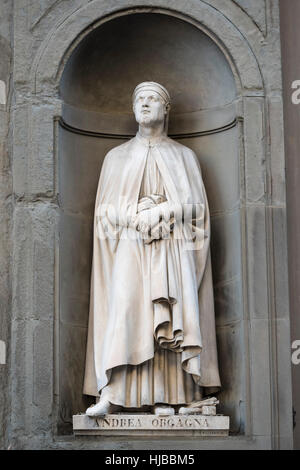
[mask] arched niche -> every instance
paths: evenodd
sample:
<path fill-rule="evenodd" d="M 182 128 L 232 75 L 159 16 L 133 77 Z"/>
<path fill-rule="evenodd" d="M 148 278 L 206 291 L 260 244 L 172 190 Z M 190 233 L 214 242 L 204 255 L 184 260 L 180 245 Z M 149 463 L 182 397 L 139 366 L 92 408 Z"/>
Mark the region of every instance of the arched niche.
<path fill-rule="evenodd" d="M 212 39 L 194 25 L 173 16 L 149 12 L 124 15 L 107 22 L 94 29 L 78 43 L 66 63 L 60 82 L 60 95 L 63 101 L 62 116 L 59 128 L 59 203 L 60 207 L 59 292 L 59 404 L 59 433 L 70 433 L 72 415 L 84 410 L 89 401 L 82 393 L 89 301 L 89 289 L 92 249 L 92 222 L 96 189 L 103 159 L 107 151 L 134 135 L 137 128 L 131 109 L 131 94 L 137 83 L 146 80 L 158 81 L 166 86 L 172 96 L 169 135 L 196 151 L 199 159 L 210 205 L 212 229 L 212 254 L 219 361 L 223 388 L 220 397 L 222 405 L 221 412 L 231 415 L 231 429 L 235 434 L 244 431 L 245 376 L 244 317 L 243 313 L 240 205 L 239 129 L 236 107 L 237 97 L 236 83 L 230 66 L 224 54 Z"/>

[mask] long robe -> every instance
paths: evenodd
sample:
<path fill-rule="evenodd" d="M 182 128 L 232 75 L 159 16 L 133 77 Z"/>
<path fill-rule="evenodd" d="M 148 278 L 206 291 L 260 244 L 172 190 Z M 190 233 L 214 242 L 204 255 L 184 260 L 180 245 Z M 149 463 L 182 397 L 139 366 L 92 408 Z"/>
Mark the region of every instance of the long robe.
<path fill-rule="evenodd" d="M 137 383 L 147 384 L 145 377 L 164 370 L 158 389 L 159 393 L 153 393 L 153 382 L 150 386 L 152 394 L 140 387 L 140 392 L 121 402 L 118 396 L 118 404 L 134 407 L 157 402 L 184 403 L 194 399 L 192 383 L 202 387 L 216 388 L 220 386 L 216 347 L 214 311 L 209 247 L 210 231 L 208 206 L 197 157 L 191 150 L 164 136 L 158 139 L 149 141 L 138 134 L 135 138 L 109 152 L 105 158 L 100 177 L 96 201 L 94 227 L 94 245 L 89 325 L 84 393 L 97 396 L 109 384 L 122 384 L 126 389 L 126 373 L 130 374 Z M 188 233 L 183 229 L 180 237 L 155 241 L 147 245 L 128 225 L 131 216 L 135 216 L 142 187 L 146 185 L 143 177 L 150 154 L 159 171 L 163 190 L 169 205 L 178 214 L 190 203 L 204 207 L 202 224 L 194 229 L 194 233 L 200 232 L 200 243 L 186 240 Z M 161 383 L 166 383 L 167 370 L 177 370 L 175 394 L 166 384 L 162 392 Z"/>

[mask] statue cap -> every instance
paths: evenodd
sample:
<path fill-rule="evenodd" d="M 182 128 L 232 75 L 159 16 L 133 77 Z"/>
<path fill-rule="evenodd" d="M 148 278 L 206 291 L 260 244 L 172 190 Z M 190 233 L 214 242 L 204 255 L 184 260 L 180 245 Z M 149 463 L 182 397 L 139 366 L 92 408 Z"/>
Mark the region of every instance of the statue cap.
<path fill-rule="evenodd" d="M 134 100 L 137 94 L 142 90 L 154 91 L 155 92 L 161 96 L 161 97 L 164 101 L 166 105 L 170 104 L 170 96 L 166 88 L 158 83 L 150 81 L 146 81 L 141 83 L 137 85 L 133 93 L 133 100 Z"/>

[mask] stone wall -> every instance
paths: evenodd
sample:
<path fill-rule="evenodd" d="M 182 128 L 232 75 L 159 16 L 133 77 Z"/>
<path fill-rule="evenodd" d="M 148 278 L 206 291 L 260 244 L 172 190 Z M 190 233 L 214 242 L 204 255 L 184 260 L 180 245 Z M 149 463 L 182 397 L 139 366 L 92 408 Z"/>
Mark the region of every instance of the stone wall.
<path fill-rule="evenodd" d="M 9 444 L 14 448 L 155 448 L 159 449 L 240 448 L 288 448 L 292 446 L 291 389 L 289 343 L 289 310 L 287 292 L 287 274 L 285 200 L 279 13 L 277 0 L 192 0 L 185 2 L 178 0 L 42 0 L 35 2 L 28 0 L 14 0 L 13 18 L 9 17 L 12 1 L 2 2 L 6 17 L 1 15 L 0 32 L 7 40 L 10 26 L 13 30 L 13 99 L 11 107 L 12 131 L 8 136 L 8 149 L 12 147 L 12 165 L 14 204 L 13 219 L 13 248 L 9 244 L 9 226 L 7 216 L 10 210 L 9 164 L 5 162 L 3 187 L 1 179 L 1 217 L 6 216 L 0 230 L 5 232 L 0 250 L 4 249 L 3 282 L 3 327 L 5 342 L 11 322 L 10 371 L 11 425 L 6 427 L 10 432 Z M 214 440 L 155 438 L 146 440 L 134 439 L 89 438 L 57 435 L 57 411 L 59 404 L 59 349 L 58 344 L 60 320 L 59 280 L 60 230 L 58 120 L 62 115 L 62 102 L 59 93 L 60 79 L 69 58 L 82 39 L 108 19 L 140 11 L 173 15 L 190 22 L 214 40 L 227 59 L 236 83 L 238 97 L 237 114 L 239 121 L 240 163 L 240 190 L 243 305 L 242 312 L 245 328 L 243 335 L 245 386 L 245 425 L 240 435 Z M 12 274 L 12 318 L 10 323 L 9 293 L 10 270 Z M 4 109 L 2 131 L 7 136 L 7 116 Z M 0 387 L 7 389 L 5 378 Z M 6 366 L 1 366 L 1 373 L 7 371 Z M 5 81 L 9 71 L 6 64 Z M 11 257 L 10 269 L 8 264 L 9 253 Z"/>
<path fill-rule="evenodd" d="M 7 447 L 8 443 L 9 420 L 10 412 L 9 387 L 10 343 L 11 297 L 11 266 L 10 262 L 11 256 L 11 220 L 13 203 L 12 196 L 11 171 L 11 143 L 10 112 L 12 85 L 11 75 L 12 63 L 12 52 L 11 48 L 12 30 L 12 2 L 9 0 L 1 2 L 0 9 L 0 48 L 1 52 L 0 69 L 0 261 L 0 336 L 1 346 L 0 369 L 0 448 Z"/>

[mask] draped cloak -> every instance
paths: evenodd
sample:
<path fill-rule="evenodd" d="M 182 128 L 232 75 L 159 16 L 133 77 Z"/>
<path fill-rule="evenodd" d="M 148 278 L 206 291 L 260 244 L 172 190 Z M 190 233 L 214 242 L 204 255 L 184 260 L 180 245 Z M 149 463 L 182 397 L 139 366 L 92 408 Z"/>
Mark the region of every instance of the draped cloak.
<path fill-rule="evenodd" d="M 97 396 L 110 381 L 113 372 L 124 366 L 135 366 L 153 360 L 157 346 L 179 355 L 183 371 L 191 376 L 195 384 L 212 389 L 220 387 L 217 356 L 213 294 L 209 245 L 210 239 L 210 225 L 208 204 L 197 157 L 192 150 L 164 136 L 150 141 L 137 134 L 135 138 L 111 150 L 105 157 L 101 171 L 95 205 L 93 262 L 91 281 L 90 307 L 84 388 L 84 394 Z M 193 229 L 193 236 L 184 228 L 168 239 L 158 240 L 146 245 L 140 234 L 128 225 L 130 218 L 136 215 L 143 176 L 149 151 L 154 159 L 162 179 L 166 200 L 178 221 L 184 209 L 196 204 L 203 208 Z"/>

